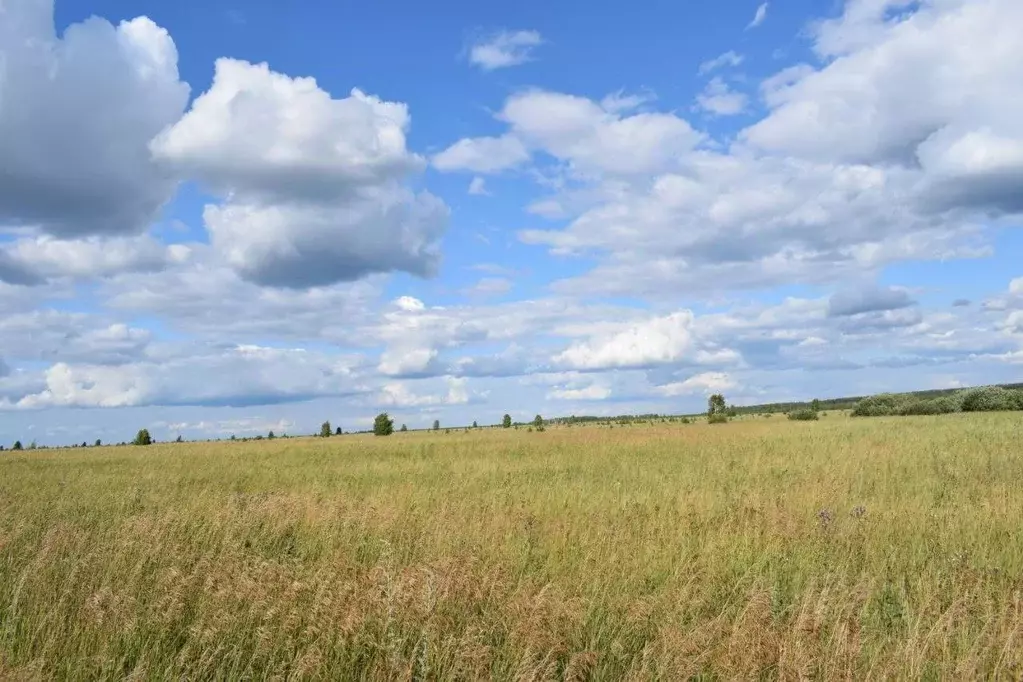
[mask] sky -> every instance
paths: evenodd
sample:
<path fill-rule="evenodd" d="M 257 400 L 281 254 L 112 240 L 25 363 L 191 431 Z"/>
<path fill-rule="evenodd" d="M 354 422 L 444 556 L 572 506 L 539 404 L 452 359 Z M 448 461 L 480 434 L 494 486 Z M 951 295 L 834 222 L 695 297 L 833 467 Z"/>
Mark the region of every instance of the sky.
<path fill-rule="evenodd" d="M 1016 0 L 875 0 L 696 3 L 638 0 L 627 3 L 473 2 L 169 2 L 143 0 L 0 0 L 0 443 L 124 442 L 145 426 L 157 440 L 314 433 L 325 419 L 347 431 L 367 429 L 380 411 L 411 428 L 557 416 L 695 412 L 716 392 L 740 404 L 1023 381 L 1023 40 L 1023 4 Z"/>

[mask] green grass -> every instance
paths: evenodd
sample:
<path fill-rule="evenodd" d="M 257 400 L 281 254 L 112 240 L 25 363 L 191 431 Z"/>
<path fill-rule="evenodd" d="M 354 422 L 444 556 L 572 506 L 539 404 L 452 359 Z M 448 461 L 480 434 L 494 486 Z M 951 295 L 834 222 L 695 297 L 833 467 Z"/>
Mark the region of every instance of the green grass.
<path fill-rule="evenodd" d="M 1001 413 L 856 420 L 832 412 L 819 422 L 747 419 L 725 424 L 553 428 L 544 433 L 503 430 L 359 437 L 9 453 L 0 454 L 0 679 L 267 679 L 788 679 L 805 678 L 1018 679 L 1023 673 L 1023 454 L 1019 440 L 1023 413 Z"/>

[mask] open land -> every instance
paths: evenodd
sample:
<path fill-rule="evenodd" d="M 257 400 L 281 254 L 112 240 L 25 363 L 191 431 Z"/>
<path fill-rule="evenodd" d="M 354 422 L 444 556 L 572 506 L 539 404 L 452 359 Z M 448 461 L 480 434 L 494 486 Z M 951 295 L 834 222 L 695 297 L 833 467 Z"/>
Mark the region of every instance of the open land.
<path fill-rule="evenodd" d="M 0 453 L 0 679 L 176 678 L 181 679 L 576 679 L 1021 678 L 1023 672 L 1023 412 L 858 419 L 834 412 L 814 423 L 748 416 L 724 425 L 667 423 L 549 428 L 545 433 L 509 429 L 227 442 Z"/>

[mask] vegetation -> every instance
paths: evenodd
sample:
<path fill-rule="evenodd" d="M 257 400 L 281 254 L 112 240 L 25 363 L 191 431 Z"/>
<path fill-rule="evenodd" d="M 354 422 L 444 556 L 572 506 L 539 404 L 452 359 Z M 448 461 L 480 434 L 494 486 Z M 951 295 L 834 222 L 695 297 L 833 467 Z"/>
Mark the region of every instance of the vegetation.
<path fill-rule="evenodd" d="M 148 430 L 144 428 L 137 432 L 135 439 L 133 441 L 133 445 L 140 446 L 148 446 L 152 444 L 152 439 Z"/>
<path fill-rule="evenodd" d="M 440 427 L 440 423 L 439 420 L 434 420 L 432 428 L 433 431 L 439 431 Z"/>
<path fill-rule="evenodd" d="M 325 421 L 321 426 L 320 437 L 329 438 L 332 434 L 331 425 L 329 421 Z"/>
<path fill-rule="evenodd" d="M 15 441 L 12 447 L 12 451 L 19 451 L 23 450 L 23 446 L 20 440 L 16 440 L 18 441 Z"/>
<path fill-rule="evenodd" d="M 355 436 L 328 443 L 319 439 L 153 445 L 145 451 L 111 448 L 13 453 L 0 459 L 0 679 L 633 679 L 1016 679 L 1023 665 L 1023 615 L 1018 596 L 1023 564 L 1020 413 L 1006 412 L 906 418 L 897 424 L 841 417 L 820 422 L 809 434 L 786 420 L 738 420 L 727 429 L 657 422 L 643 427 L 553 429 L 542 441 L 513 430 L 412 434 L 401 440 Z"/>
<path fill-rule="evenodd" d="M 502 421 L 502 427 L 506 429 L 512 427 L 512 417 L 508 414 L 504 414 Z"/>
<path fill-rule="evenodd" d="M 819 413 L 812 409 L 803 409 L 788 413 L 788 419 L 794 421 L 815 421 L 819 420 Z"/>
<path fill-rule="evenodd" d="M 402 424 L 400 430 L 402 432 L 407 432 L 408 430 L 407 426 L 404 424 Z"/>
<path fill-rule="evenodd" d="M 949 414 L 959 412 L 989 412 L 1023 410 L 1023 388 L 1009 388 L 1001 386 L 989 386 L 943 393 L 935 397 L 923 398 L 918 394 L 882 394 L 861 399 L 853 408 L 852 415 L 861 417 L 927 415 Z"/>
<path fill-rule="evenodd" d="M 713 424 L 719 424 L 728 422 L 730 415 L 723 394 L 714 394 L 709 397 L 708 402 L 708 409 L 707 413 L 708 423 Z"/>
<path fill-rule="evenodd" d="M 388 436 L 392 434 L 394 430 L 394 422 L 387 413 L 381 413 L 374 419 L 373 432 L 375 436 Z"/>

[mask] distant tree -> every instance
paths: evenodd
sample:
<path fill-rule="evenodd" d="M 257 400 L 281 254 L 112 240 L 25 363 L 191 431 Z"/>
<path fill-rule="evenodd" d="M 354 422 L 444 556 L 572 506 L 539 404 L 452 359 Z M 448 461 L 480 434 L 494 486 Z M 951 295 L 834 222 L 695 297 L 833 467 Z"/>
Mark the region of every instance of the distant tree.
<path fill-rule="evenodd" d="M 233 433 L 230 437 L 231 442 L 236 440 L 236 437 Z"/>
<path fill-rule="evenodd" d="M 343 433 L 342 429 L 339 425 L 336 429 L 335 434 L 339 436 L 344 434 Z"/>
<path fill-rule="evenodd" d="M 402 432 L 407 432 L 408 430 L 407 426 L 404 424 L 402 424 L 400 430 Z"/>
<path fill-rule="evenodd" d="M 374 419 L 373 432 L 375 436 L 388 436 L 392 434 L 394 429 L 394 423 L 387 413 L 381 413 Z"/>
<path fill-rule="evenodd" d="M 332 435 L 331 425 L 328 420 L 321 425 L 320 436 L 326 438 Z"/>
<path fill-rule="evenodd" d="M 147 429 L 143 428 L 137 432 L 137 434 L 132 444 L 139 446 L 146 446 L 151 445 L 153 441 Z"/>
<path fill-rule="evenodd" d="M 88 447 L 87 442 L 83 441 L 81 447 L 85 448 Z"/>
<path fill-rule="evenodd" d="M 535 417 L 533 421 L 533 425 L 535 428 L 539 428 L 543 426 L 544 422 L 542 416 L 538 414 Z"/>
<path fill-rule="evenodd" d="M 176 439 L 175 442 L 178 443 L 182 443 L 183 441 L 183 439 L 181 435 L 179 434 Z"/>
<path fill-rule="evenodd" d="M 505 414 L 502 421 L 502 428 L 510 428 L 512 425 L 512 419 L 509 414 Z"/>
<path fill-rule="evenodd" d="M 810 409 L 814 412 L 820 412 L 821 407 L 820 405 L 820 401 L 817 399 L 813 399 Z"/>
<path fill-rule="evenodd" d="M 100 447 L 101 445 L 101 439 L 96 439 L 94 446 L 96 447 Z"/>
<path fill-rule="evenodd" d="M 38 448 L 36 441 L 33 439 L 30 443 L 28 447 L 29 450 L 34 450 Z"/>
<path fill-rule="evenodd" d="M 473 430 L 474 429 L 478 428 L 477 420 L 476 422 L 474 419 L 472 426 Z"/>
<path fill-rule="evenodd" d="M 275 435 L 273 431 L 269 431 L 267 438 L 273 440 L 271 439 L 275 439 Z"/>
<path fill-rule="evenodd" d="M 709 397 L 708 402 L 708 410 L 707 414 L 709 422 L 714 424 L 727 422 L 729 417 L 727 405 L 723 394 L 714 394 Z"/>
<path fill-rule="evenodd" d="M 432 427 L 434 431 L 438 431 L 440 428 L 440 424 L 439 420 L 434 420 L 433 425 L 433 427 Z"/>

